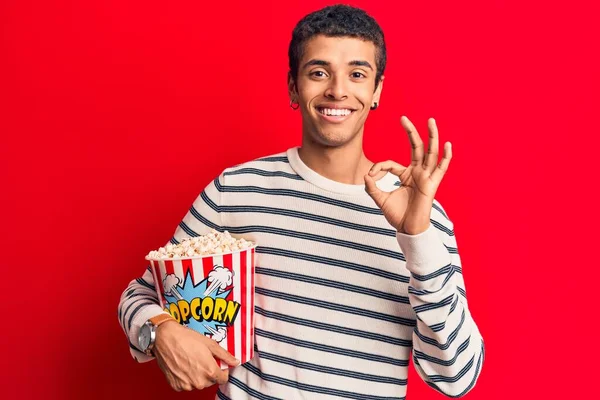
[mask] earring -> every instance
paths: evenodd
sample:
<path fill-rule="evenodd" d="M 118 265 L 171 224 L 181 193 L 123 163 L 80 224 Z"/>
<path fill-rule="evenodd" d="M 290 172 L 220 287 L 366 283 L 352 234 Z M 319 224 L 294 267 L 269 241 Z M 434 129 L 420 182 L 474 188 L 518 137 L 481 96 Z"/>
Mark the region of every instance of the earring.
<path fill-rule="evenodd" d="M 376 102 L 374 102 L 374 105 L 369 108 L 372 110 L 374 110 L 378 108 L 378 103 Z"/>
<path fill-rule="evenodd" d="M 294 107 L 294 103 L 292 99 L 290 99 L 290 106 L 293 110 L 297 110 L 299 107 L 299 103 L 296 103 L 296 107 Z"/>

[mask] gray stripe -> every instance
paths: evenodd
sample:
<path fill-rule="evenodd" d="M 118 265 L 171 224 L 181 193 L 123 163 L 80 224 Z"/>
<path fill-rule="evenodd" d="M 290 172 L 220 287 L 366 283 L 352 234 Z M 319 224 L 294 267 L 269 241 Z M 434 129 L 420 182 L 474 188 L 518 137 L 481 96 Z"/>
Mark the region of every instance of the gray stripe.
<path fill-rule="evenodd" d="M 325 309 L 357 315 L 364 317 L 396 323 L 407 326 L 416 326 L 416 320 L 383 313 L 371 310 L 340 304 L 290 294 L 267 289 L 260 287 L 255 287 L 255 293 L 268 297 L 276 298 L 292 302 L 312 306 L 319 309 Z"/>
<path fill-rule="evenodd" d="M 260 359 L 269 360 L 280 363 L 290 365 L 297 368 L 320 372 L 324 374 L 328 374 L 342 376 L 364 381 L 382 383 L 404 386 L 407 384 L 407 379 L 402 379 L 391 377 L 382 376 L 362 373 L 345 369 L 340 369 L 306 362 L 293 359 L 262 351 L 259 352 Z"/>
<path fill-rule="evenodd" d="M 326 394 L 338 397 L 360 400 L 399 400 L 405 398 L 393 397 L 384 397 L 346 391 L 308 384 L 294 380 L 287 379 L 272 375 L 263 373 L 261 370 L 250 364 L 243 364 L 243 367 L 258 376 L 260 379 L 277 383 L 303 391 Z"/>
<path fill-rule="evenodd" d="M 348 349 L 326 345 L 318 343 L 298 339 L 283 335 L 265 331 L 259 328 L 255 328 L 255 335 L 299 347 L 307 348 L 328 353 L 336 354 L 359 359 L 367 360 L 371 362 L 377 362 L 399 366 L 407 366 L 407 360 L 397 359 L 390 357 Z"/>
<path fill-rule="evenodd" d="M 266 310 L 258 306 L 255 306 L 255 312 L 265 318 L 274 319 L 292 324 L 306 326 L 311 328 L 333 332 L 341 334 L 363 338 L 382 342 L 404 347 L 412 347 L 412 339 L 403 339 L 392 336 L 388 336 L 378 333 L 329 324 L 328 323 L 301 318 Z M 404 366 L 408 366 L 408 362 L 407 360 Z"/>
<path fill-rule="evenodd" d="M 289 280 L 295 282 L 303 282 L 348 291 L 358 293 L 365 295 L 397 302 L 404 304 L 410 304 L 408 297 L 360 286 L 332 280 L 310 276 L 298 274 L 290 272 L 271 269 L 257 266 L 255 270 L 255 274 L 267 275 Z"/>

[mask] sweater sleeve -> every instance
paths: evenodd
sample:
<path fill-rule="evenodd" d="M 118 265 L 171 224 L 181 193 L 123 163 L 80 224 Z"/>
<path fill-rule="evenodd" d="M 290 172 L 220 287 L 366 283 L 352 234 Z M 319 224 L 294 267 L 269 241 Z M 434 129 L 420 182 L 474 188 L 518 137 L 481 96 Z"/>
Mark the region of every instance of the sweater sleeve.
<path fill-rule="evenodd" d="M 138 344 L 138 335 L 140 327 L 150 318 L 166 312 L 160 307 L 151 270 L 149 265 L 141 277 L 132 280 L 122 294 L 118 307 L 118 316 L 119 322 L 128 340 L 131 355 L 137 362 L 146 362 L 154 359 L 141 351 Z M 176 229 L 169 243 L 177 244 L 185 237 L 192 237 L 207 234 L 213 229 L 223 232 L 220 211 L 222 185 L 224 184 L 224 174 L 222 173 L 208 184 L 194 202 Z"/>
<path fill-rule="evenodd" d="M 423 233 L 416 235 L 408 235 L 397 232 L 397 239 L 406 258 L 406 266 L 411 274 L 409 285 L 409 299 L 417 320 L 413 335 L 413 360 L 416 371 L 429 386 L 449 397 L 461 397 L 473 388 L 480 374 L 484 359 L 484 345 L 482 337 L 469 311 L 461 265 L 452 223 L 439 203 L 434 201 L 429 228 Z"/>

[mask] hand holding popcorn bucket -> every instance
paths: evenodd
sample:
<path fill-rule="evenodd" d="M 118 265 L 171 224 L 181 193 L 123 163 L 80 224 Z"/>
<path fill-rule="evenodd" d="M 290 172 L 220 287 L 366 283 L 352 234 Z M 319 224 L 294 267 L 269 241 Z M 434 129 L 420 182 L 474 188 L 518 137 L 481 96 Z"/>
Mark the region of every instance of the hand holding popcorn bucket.
<path fill-rule="evenodd" d="M 155 283 L 155 287 L 161 307 L 181 324 L 215 340 L 226 350 L 243 363 L 248 361 L 254 356 L 254 292 L 255 244 L 243 239 L 235 239 L 226 231 L 222 234 L 213 229 L 209 234 L 203 236 L 183 239 L 179 245 L 168 245 L 156 251 L 150 252 L 146 258 L 150 263 Z M 225 362 L 217 360 L 222 369 L 230 368 Z"/>

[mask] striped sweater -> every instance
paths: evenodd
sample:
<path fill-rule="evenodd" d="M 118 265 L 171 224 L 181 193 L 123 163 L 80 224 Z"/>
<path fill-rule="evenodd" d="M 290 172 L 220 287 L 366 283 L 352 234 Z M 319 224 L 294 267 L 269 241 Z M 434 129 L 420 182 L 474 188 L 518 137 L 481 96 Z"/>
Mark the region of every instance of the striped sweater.
<path fill-rule="evenodd" d="M 273 399 L 404 399 L 406 395 L 408 367 L 411 358 L 420 377 L 432 388 L 451 397 L 462 396 L 472 389 L 480 373 L 484 358 L 483 340 L 469 311 L 453 224 L 438 201 L 434 201 L 428 230 L 418 235 L 401 234 L 392 228 L 362 185 L 345 184 L 322 177 L 303 163 L 296 148 L 227 168 L 202 191 L 175 231 L 171 243 L 178 243 L 183 237 L 202 235 L 214 228 L 256 242 L 255 355 L 251 361 L 230 370 L 229 382 L 219 387 L 217 399 Z M 158 304 L 151 272 L 146 271 L 141 277 L 130 282 L 121 298 L 118 311 L 120 324 L 128 338 L 131 354 L 139 363 L 152 360 L 138 349 L 137 336 L 140 327 L 148 318 L 163 312 Z M 376 183 L 381 190 L 392 191 L 401 184 L 395 175 L 388 173 Z"/>

